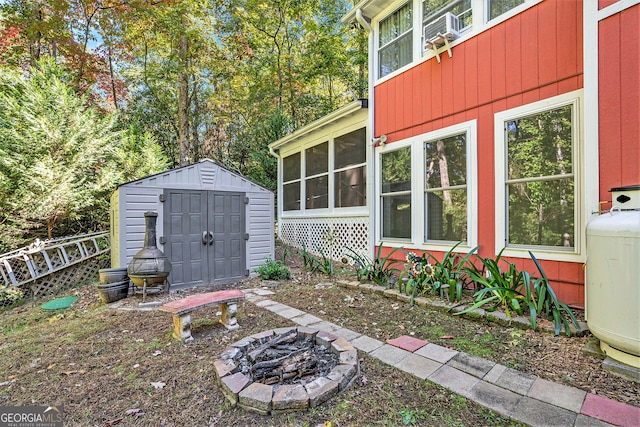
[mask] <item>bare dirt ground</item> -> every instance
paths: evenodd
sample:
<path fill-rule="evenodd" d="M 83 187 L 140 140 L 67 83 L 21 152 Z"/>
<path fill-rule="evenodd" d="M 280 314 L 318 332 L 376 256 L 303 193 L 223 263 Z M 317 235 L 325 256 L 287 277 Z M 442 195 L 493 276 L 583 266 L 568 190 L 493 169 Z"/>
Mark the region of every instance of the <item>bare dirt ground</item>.
<path fill-rule="evenodd" d="M 101 303 L 94 287 L 87 285 L 64 293 L 77 295 L 79 300 L 72 308 L 61 312 L 45 312 L 39 308 L 44 300 L 32 302 L 0 313 L 0 405 L 63 405 L 67 426 L 361 426 L 365 425 L 486 426 L 520 425 L 444 389 L 387 366 L 361 353 L 361 374 L 350 388 L 321 406 L 308 412 L 263 416 L 230 406 L 217 387 L 213 367 L 214 360 L 227 345 L 246 336 L 272 328 L 290 326 L 290 322 L 248 302 L 241 304 L 238 316 L 239 330 L 230 333 L 217 323 L 216 307 L 196 311 L 193 316 L 193 342 L 184 344 L 171 338 L 172 319 L 167 313 L 115 310 Z M 407 335 L 490 359 L 516 369 L 640 407 L 637 384 L 616 377 L 600 369 L 601 360 L 581 353 L 589 337 L 571 338 L 483 323 L 455 317 L 440 312 L 334 286 L 315 286 L 335 279 L 302 271 L 296 259 L 289 259 L 294 275 L 292 280 L 282 281 L 272 298 L 332 322 L 381 340 Z M 228 286 L 244 288 L 261 286 L 259 278 Z M 204 287 L 180 294 L 210 291 Z M 138 297 L 131 297 L 126 301 L 133 305 Z M 160 295 L 148 300 L 166 298 Z"/>

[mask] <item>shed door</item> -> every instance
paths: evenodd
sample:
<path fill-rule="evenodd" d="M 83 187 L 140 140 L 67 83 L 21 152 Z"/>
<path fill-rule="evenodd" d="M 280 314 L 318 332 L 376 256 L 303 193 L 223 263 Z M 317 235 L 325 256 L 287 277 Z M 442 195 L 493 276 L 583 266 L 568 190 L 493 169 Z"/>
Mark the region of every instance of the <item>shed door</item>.
<path fill-rule="evenodd" d="M 169 280 L 172 285 L 194 285 L 220 283 L 244 277 L 246 272 L 245 239 L 245 193 L 180 190 L 165 190 L 164 222 L 165 252 L 172 264 L 172 270 Z"/>

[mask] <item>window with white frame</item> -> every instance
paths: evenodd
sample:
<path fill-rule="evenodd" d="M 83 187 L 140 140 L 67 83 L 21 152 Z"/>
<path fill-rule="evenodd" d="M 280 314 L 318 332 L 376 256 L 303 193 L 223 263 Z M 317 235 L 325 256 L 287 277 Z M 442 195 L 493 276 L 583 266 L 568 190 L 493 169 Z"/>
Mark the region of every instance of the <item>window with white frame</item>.
<path fill-rule="evenodd" d="M 451 41 L 454 45 L 482 32 L 541 2 L 543 0 L 409 0 L 399 8 L 393 9 L 378 22 L 376 28 L 377 52 L 375 65 L 377 73 L 373 78 L 382 79 L 413 63 L 416 63 L 425 56 L 434 55 L 434 49 L 425 48 L 424 31 L 428 25 L 429 34 L 449 22 L 453 25 L 457 21 L 457 38 Z M 455 17 L 455 22 L 444 16 L 449 13 Z"/>
<path fill-rule="evenodd" d="M 323 209 L 326 215 L 326 209 L 336 208 L 345 209 L 366 207 L 366 177 L 367 173 L 366 162 L 366 128 L 360 128 L 339 136 L 282 157 L 282 170 L 281 205 L 283 211 L 296 211 L 303 212 Z"/>
<path fill-rule="evenodd" d="M 487 0 L 488 20 L 491 20 L 501 15 L 522 4 L 526 1 L 524 0 Z"/>
<path fill-rule="evenodd" d="M 301 153 L 299 152 L 283 158 L 283 167 L 282 174 L 283 178 L 282 193 L 282 209 L 285 211 L 300 210 L 301 184 Z"/>
<path fill-rule="evenodd" d="M 425 212 L 425 241 L 468 242 L 467 165 L 467 131 L 450 136 L 429 140 L 424 143 L 425 169 L 425 179 L 424 186 L 425 196 L 424 200 Z"/>
<path fill-rule="evenodd" d="M 411 147 L 410 146 L 381 154 L 381 203 L 382 239 L 411 239 L 412 233 L 411 220 L 412 216 L 411 195 Z"/>
<path fill-rule="evenodd" d="M 425 0 L 422 2 L 423 20 L 423 27 L 441 17 L 446 13 L 452 13 L 458 20 L 458 31 L 462 32 L 463 31 L 470 28 L 472 24 L 473 13 L 472 6 L 472 0 Z"/>
<path fill-rule="evenodd" d="M 383 77 L 394 71 L 399 69 L 413 61 L 413 23 L 412 2 L 410 1 L 386 18 L 380 21 L 379 28 L 378 59 L 379 68 L 378 71 L 378 77 Z"/>
<path fill-rule="evenodd" d="M 328 151 L 329 143 L 325 142 L 307 149 L 305 152 L 305 209 L 319 209 L 328 207 L 328 189 L 329 183 L 328 162 L 329 156 Z"/>
<path fill-rule="evenodd" d="M 527 248 L 536 247 L 542 250 L 576 252 L 576 240 L 579 228 L 578 212 L 579 200 L 577 169 L 576 161 L 579 148 L 579 98 L 574 94 L 567 94 L 496 115 L 496 126 L 500 125 L 503 136 L 497 139 L 496 162 L 501 161 L 497 175 L 499 181 L 496 193 L 497 203 L 496 209 L 504 209 L 504 220 L 502 224 L 497 222 L 496 227 L 505 227 L 498 231 L 504 238 L 504 246 L 515 248 Z"/>
<path fill-rule="evenodd" d="M 335 138 L 334 143 L 334 204 L 336 208 L 347 207 L 366 206 L 366 132 L 365 127 Z"/>

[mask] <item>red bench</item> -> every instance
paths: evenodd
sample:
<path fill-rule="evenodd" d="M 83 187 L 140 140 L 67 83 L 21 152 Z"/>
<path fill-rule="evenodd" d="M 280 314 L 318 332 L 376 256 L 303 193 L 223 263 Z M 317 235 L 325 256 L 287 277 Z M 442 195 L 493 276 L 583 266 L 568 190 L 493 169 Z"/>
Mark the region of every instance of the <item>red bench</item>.
<path fill-rule="evenodd" d="M 172 301 L 159 307 L 160 311 L 171 313 L 173 315 L 174 329 L 174 336 L 185 341 L 189 341 L 193 339 L 190 328 L 191 322 L 191 318 L 190 313 L 197 309 L 207 307 L 214 305 L 219 305 L 222 313 L 220 321 L 228 330 L 234 330 L 239 328 L 236 317 L 237 311 L 237 302 L 245 299 L 245 295 L 243 291 L 239 290 L 224 290 L 215 292 L 194 295 L 178 300 Z"/>

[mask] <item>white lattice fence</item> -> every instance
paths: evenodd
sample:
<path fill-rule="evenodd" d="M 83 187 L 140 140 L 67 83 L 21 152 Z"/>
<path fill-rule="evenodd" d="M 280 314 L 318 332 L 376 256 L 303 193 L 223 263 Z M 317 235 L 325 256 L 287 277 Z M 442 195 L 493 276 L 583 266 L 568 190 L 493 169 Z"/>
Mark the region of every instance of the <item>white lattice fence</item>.
<path fill-rule="evenodd" d="M 99 274 L 99 270 L 110 266 L 110 259 L 108 254 L 102 257 L 92 258 L 78 261 L 65 268 L 36 279 L 21 286 L 26 295 L 37 297 L 56 293 L 61 290 L 70 288 L 80 283 L 92 281 L 97 281 Z"/>
<path fill-rule="evenodd" d="M 369 240 L 369 217 L 326 217 L 324 218 L 309 218 L 281 219 L 279 225 L 279 237 L 285 243 L 297 248 L 306 247 L 307 251 L 319 255 L 321 250 L 325 256 L 338 260 L 348 252 L 345 248 L 350 248 L 361 256 L 370 257 Z"/>

